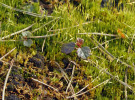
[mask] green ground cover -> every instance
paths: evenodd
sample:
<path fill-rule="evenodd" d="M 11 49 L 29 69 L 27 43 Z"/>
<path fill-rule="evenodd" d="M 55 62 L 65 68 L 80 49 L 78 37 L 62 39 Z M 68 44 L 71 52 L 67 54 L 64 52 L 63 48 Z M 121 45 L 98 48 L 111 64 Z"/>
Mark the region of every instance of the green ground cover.
<path fill-rule="evenodd" d="M 73 94 L 70 89 L 66 95 L 65 91 L 68 85 L 59 79 L 61 73 L 56 69 L 52 69 L 53 76 L 52 78 L 48 71 L 52 70 L 48 67 L 54 68 L 57 66 L 56 62 L 58 62 L 62 69 L 65 69 L 65 62 L 62 60 L 66 60 L 66 64 L 72 63 L 69 68 L 73 69 L 74 63 L 75 61 L 75 66 L 74 77 L 72 82 L 75 93 L 79 91 L 84 87 L 89 84 L 86 90 L 91 90 L 87 93 L 76 97 L 81 100 L 87 99 L 104 100 L 122 100 L 126 98 L 129 100 L 134 100 L 135 86 L 135 39 L 135 9 L 135 4 L 129 4 L 126 2 L 124 2 L 124 9 L 119 11 L 115 8 L 107 9 L 109 8 L 101 8 L 100 5 L 101 0 L 97 1 L 91 0 L 82 0 L 80 4 L 77 7 L 70 3 L 67 3 L 56 5 L 51 15 L 47 15 L 47 10 L 42 10 L 39 3 L 31 2 L 27 0 L 1 0 L 0 3 L 0 61 L 5 62 L 10 62 L 14 57 L 16 66 L 21 68 L 22 73 L 27 70 L 27 72 L 37 75 L 37 79 L 41 79 L 49 74 L 49 80 L 53 83 L 49 83 L 55 87 L 59 82 L 63 82 L 60 97 L 54 93 L 57 99 L 66 99 Z M 67 55 L 61 52 L 61 48 L 64 43 L 75 42 L 78 37 L 84 39 L 84 43 L 83 46 L 88 46 L 91 50 L 90 55 L 86 60 L 80 59 L 77 55 L 75 50 L 71 53 Z M 34 68 L 35 65 L 33 66 L 29 64 L 29 59 L 39 52 L 44 58 L 46 64 L 42 66 L 43 72 L 40 68 L 32 70 L 29 68 Z M 31 32 L 33 37 L 32 40 L 32 44 L 29 48 L 23 45 L 22 35 L 19 31 L 24 29 L 29 26 L 31 26 L 27 31 Z M 7 73 L 9 68 L 5 63 L 0 66 L 0 93 L 2 93 L 5 79 Z M 32 94 L 31 98 L 36 100 L 39 95 L 41 95 L 39 91 L 33 89 L 31 93 Z M 1 59 L 7 52 L 16 47 L 16 49 L 6 57 Z M 5 36 L 10 35 L 18 31 L 18 34 L 5 38 Z M 24 79 L 32 77 L 25 74 L 23 74 Z M 71 72 L 66 72 L 69 76 L 69 78 L 72 73 L 72 69 Z M 52 95 L 54 91 L 50 91 L 47 95 Z M 22 98 L 18 92 L 18 96 L 23 99 L 27 98 L 27 96 L 23 97 Z M 34 38 L 34 36 L 44 36 L 42 37 L 38 37 Z M 7 92 L 6 97 L 11 93 Z M 83 77 L 87 77 L 86 79 Z M 61 96 L 62 94 L 65 96 Z"/>

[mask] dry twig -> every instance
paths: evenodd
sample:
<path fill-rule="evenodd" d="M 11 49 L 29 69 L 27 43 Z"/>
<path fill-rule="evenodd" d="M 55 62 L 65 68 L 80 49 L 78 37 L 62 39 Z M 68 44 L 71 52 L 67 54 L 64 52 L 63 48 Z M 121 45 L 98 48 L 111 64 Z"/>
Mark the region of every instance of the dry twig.
<path fill-rule="evenodd" d="M 93 90 L 102 85 L 103 84 L 107 84 L 111 79 L 112 78 L 108 79 L 105 81 L 90 89 L 82 93 L 75 95 L 77 94 L 75 94 L 71 96 L 67 97 L 67 99 L 73 98 L 74 96 L 78 96 L 88 93 L 88 92 Z"/>
<path fill-rule="evenodd" d="M 16 35 L 20 33 L 29 29 L 34 25 L 36 24 L 33 24 L 21 30 L 11 34 L 3 37 L 1 38 L 2 40 L 10 37 L 14 35 Z"/>
<path fill-rule="evenodd" d="M 55 17 L 53 16 L 49 16 L 35 13 L 30 12 L 23 10 L 22 10 L 15 8 L 12 7 L 0 2 L 0 6 L 1 5 L 6 8 L 16 11 L 29 15 L 36 17 Z M 59 18 L 61 17 L 56 17 Z"/>
<path fill-rule="evenodd" d="M 102 71 L 104 72 L 108 75 L 112 77 L 112 78 L 116 80 L 123 85 L 127 87 L 134 92 L 133 87 L 124 82 L 120 80 L 116 77 L 112 75 L 112 74 L 105 70 Z M 101 69 L 99 65 L 98 65 L 93 61 L 89 59 L 88 58 L 88 62 L 92 64 L 93 64 L 93 66 L 100 70 Z"/>
<path fill-rule="evenodd" d="M 4 99 L 5 97 L 5 92 L 6 86 L 10 73 L 13 66 L 14 60 L 12 59 L 10 66 L 10 68 L 6 76 L 5 82 L 4 83 L 2 95 L 2 100 L 6 100 Z"/>
<path fill-rule="evenodd" d="M 61 31 L 62 30 L 69 29 L 73 28 L 78 27 L 81 25 L 90 24 L 88 23 L 93 23 L 95 21 L 89 21 L 91 22 L 87 22 L 73 26 L 65 28 L 53 30 L 46 31 L 48 32 Z"/>
<path fill-rule="evenodd" d="M 111 34 L 99 33 L 77 33 L 80 35 L 98 35 L 105 36 L 118 37 L 118 35 Z"/>
<path fill-rule="evenodd" d="M 10 51 L 0 58 L 1 61 L 3 58 L 4 58 L 16 49 L 16 47 L 14 48 Z"/>
<path fill-rule="evenodd" d="M 71 85 L 74 73 L 75 69 L 75 64 L 73 67 L 71 78 L 67 87 L 66 92 L 66 94 L 68 90 Z"/>
<path fill-rule="evenodd" d="M 56 61 L 55 63 L 59 68 L 61 72 L 63 75 L 63 76 L 67 83 L 69 83 L 69 79 L 65 72 L 64 71 Z M 70 89 L 73 95 L 74 93 L 75 95 L 74 89 L 71 83 Z M 76 96 L 75 99 L 77 99 Z"/>
<path fill-rule="evenodd" d="M 58 89 L 55 88 L 47 84 L 45 84 L 45 83 L 33 78 L 30 78 L 34 81 L 37 82 L 46 86 L 56 91 L 57 92 L 59 92 Z"/>

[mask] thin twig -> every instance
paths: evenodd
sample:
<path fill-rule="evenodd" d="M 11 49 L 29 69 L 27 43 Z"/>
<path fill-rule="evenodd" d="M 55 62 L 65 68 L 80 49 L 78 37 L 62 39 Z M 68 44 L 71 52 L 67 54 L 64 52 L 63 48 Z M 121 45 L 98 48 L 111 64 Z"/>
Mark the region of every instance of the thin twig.
<path fill-rule="evenodd" d="M 107 84 L 111 79 L 112 78 L 108 79 L 105 81 L 90 89 L 84 92 L 77 95 L 73 95 L 66 98 L 69 99 L 75 97 L 73 96 L 78 96 L 88 93 L 88 92 L 93 90 L 102 85 L 103 84 Z"/>
<path fill-rule="evenodd" d="M 22 10 L 15 8 L 12 7 L 0 2 L 0 6 L 1 4 L 2 6 L 7 8 L 13 10 L 23 13 L 29 15 L 36 17 L 54 17 L 56 16 L 49 16 L 35 13 L 30 12 L 23 10 Z M 56 17 L 58 18 L 59 18 L 61 17 Z"/>
<path fill-rule="evenodd" d="M 119 59 L 113 56 L 110 52 L 107 51 L 93 36 L 90 37 L 93 39 L 93 40 L 91 40 L 96 45 L 96 43 L 98 44 L 99 47 L 107 54 L 111 57 L 111 59 L 115 59 L 120 62 L 120 63 L 123 64 L 131 68 L 134 70 L 134 68 L 133 67 L 125 62 L 124 62 Z M 95 40 L 93 41 L 93 40 Z M 94 42 L 94 41 L 96 41 Z M 95 43 L 95 42 L 97 42 Z"/>
<path fill-rule="evenodd" d="M 128 68 L 126 68 L 125 75 L 125 82 L 127 85 L 127 72 Z M 125 100 L 127 100 L 127 87 L 125 85 Z"/>
<path fill-rule="evenodd" d="M 31 32 L 33 33 L 44 27 L 57 19 L 58 19 L 60 18 L 56 18 L 52 20 L 45 24 L 44 24 L 38 28 L 35 29 Z"/>
<path fill-rule="evenodd" d="M 4 99 L 5 97 L 5 91 L 7 82 L 12 68 L 14 62 L 13 58 L 10 65 L 10 68 L 6 76 L 6 77 L 3 88 L 2 96 L 2 100 L 6 100 Z"/>
<path fill-rule="evenodd" d="M 88 23 L 93 23 L 95 21 L 89 21 L 91 22 L 87 22 L 73 26 L 65 28 L 53 30 L 47 31 L 48 32 L 61 31 L 62 30 L 69 29 L 73 28 L 78 27 L 81 25 L 90 24 Z"/>
<path fill-rule="evenodd" d="M 1 61 L 3 58 L 4 58 L 16 49 L 16 47 L 14 48 L 10 51 L 0 58 Z"/>
<path fill-rule="evenodd" d="M 69 79 L 65 72 L 64 71 L 56 61 L 55 63 L 59 68 L 61 72 L 63 75 L 63 76 L 67 83 L 69 83 Z M 72 83 L 70 87 L 72 94 L 75 94 L 74 89 L 72 85 Z M 77 99 L 76 96 L 75 98 Z"/>
<path fill-rule="evenodd" d="M 104 72 L 108 75 L 112 77 L 112 78 L 116 80 L 123 85 L 127 87 L 134 92 L 133 87 L 124 82 L 120 80 L 116 77 L 112 75 L 112 74 L 105 70 L 102 71 Z M 88 62 L 93 64 L 93 66 L 100 70 L 100 66 L 98 65 L 93 61 L 89 59 L 88 58 Z"/>
<path fill-rule="evenodd" d="M 0 40 L 0 42 L 13 42 L 20 41 L 24 41 L 22 40 Z"/>
<path fill-rule="evenodd" d="M 91 35 L 89 34 L 94 35 L 98 35 L 105 36 L 118 37 L 118 35 L 110 34 L 98 33 L 77 33 L 80 35 Z"/>
<path fill-rule="evenodd" d="M 71 78 L 67 87 L 66 92 L 66 94 L 68 90 L 71 85 L 74 73 L 75 69 L 75 64 L 73 67 Z"/>
<path fill-rule="evenodd" d="M 87 84 L 86 86 L 76 93 L 76 95 L 82 92 L 84 89 L 86 89 L 90 84 Z M 93 79 L 93 81 L 91 83 L 93 83 L 99 76 L 96 77 L 95 79 Z M 103 72 L 101 72 L 100 76 Z M 102 71 L 102 70 L 101 70 Z"/>
<path fill-rule="evenodd" d="M 24 72 L 32 76 L 34 75 L 29 72 L 25 70 L 21 67 L 17 67 L 17 65 L 13 64 L 13 67 L 23 70 Z M 0 60 L 1 61 L 5 64 L 8 65 L 10 65 L 10 63 L 3 60 Z M 35 74 L 34 76 L 36 76 Z"/>
<path fill-rule="evenodd" d="M 42 53 L 44 51 L 44 47 L 46 40 L 46 38 L 45 38 L 42 45 Z"/>
<path fill-rule="evenodd" d="M 30 78 L 34 81 L 37 82 L 46 86 L 58 92 L 59 92 L 58 89 L 55 88 L 45 83 L 33 78 Z"/>
<path fill-rule="evenodd" d="M 69 59 L 70 62 L 79 67 L 80 67 L 80 65 L 76 63 L 76 62 Z"/>
<path fill-rule="evenodd" d="M 42 45 L 42 53 L 44 51 L 44 47 L 46 39 L 47 38 L 45 38 Z M 59 19 L 52 25 L 52 27 L 48 30 L 51 30 L 57 22 Z M 47 33 L 48 35 L 48 32 Z"/>
<path fill-rule="evenodd" d="M 30 39 L 35 38 L 45 38 L 55 36 L 59 34 L 50 34 L 50 35 L 38 36 L 31 36 L 29 37 Z"/>
<path fill-rule="evenodd" d="M 34 25 L 36 24 L 33 24 L 21 30 L 11 34 L 3 37 L 1 38 L 2 40 L 10 37 L 14 35 L 16 35 L 20 33 L 29 29 Z"/>
<path fill-rule="evenodd" d="M 135 35 L 135 33 L 134 33 L 130 44 L 132 45 Z"/>
<path fill-rule="evenodd" d="M 102 45 L 103 45 L 110 42 L 111 41 L 116 40 L 121 38 L 115 38 L 110 40 L 109 40 L 101 44 Z M 95 49 L 99 47 L 100 46 L 96 46 L 96 47 L 90 49 Z"/>
<path fill-rule="evenodd" d="M 0 22 L 0 35 L 2 31 L 1 28 L 1 20 Z"/>

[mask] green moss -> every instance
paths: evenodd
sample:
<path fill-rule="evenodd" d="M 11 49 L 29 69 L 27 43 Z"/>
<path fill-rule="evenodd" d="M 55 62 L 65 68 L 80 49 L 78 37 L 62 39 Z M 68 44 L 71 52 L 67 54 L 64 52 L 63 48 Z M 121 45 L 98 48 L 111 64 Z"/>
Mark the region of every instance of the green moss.
<path fill-rule="evenodd" d="M 54 60 L 60 62 L 65 57 L 75 61 L 83 67 L 82 69 L 85 69 L 85 74 L 92 77 L 92 79 L 96 78 L 99 74 L 99 79 L 94 82 L 94 86 L 95 85 L 99 84 L 109 77 L 105 74 L 100 75 L 100 71 L 98 70 L 90 64 L 87 63 L 82 60 L 79 60 L 75 50 L 71 54 L 67 55 L 61 53 L 61 45 L 64 43 L 75 42 L 77 37 L 80 37 L 84 39 L 84 43 L 83 46 L 88 46 L 92 48 L 96 46 L 90 41 L 90 35 L 78 35 L 78 33 L 85 33 L 90 32 L 88 33 L 94 32 L 112 34 L 118 35 L 117 30 L 119 29 L 125 34 L 127 38 L 123 39 L 122 38 L 117 40 L 112 41 L 105 45 L 105 47 L 111 54 L 125 62 L 133 66 L 135 55 L 135 51 L 134 49 L 135 45 L 135 41 L 132 42 L 132 38 L 134 34 L 135 20 L 134 15 L 135 17 L 135 9 L 134 11 L 135 5 L 130 5 L 125 4 L 124 10 L 119 12 L 112 11 L 106 8 L 100 8 L 100 4 L 99 0 L 96 1 L 92 0 L 82 0 L 82 7 L 80 6 L 76 7 L 71 4 L 69 5 L 67 4 L 61 5 L 57 8 L 54 11 L 51 15 L 56 17 L 53 18 L 38 18 L 31 16 L 0 6 L 0 16 L 1 28 L 2 32 L 0 35 L 2 37 L 23 29 L 34 23 L 36 24 L 28 31 L 32 31 L 37 28 L 47 23 L 55 18 L 60 16 L 62 18 L 56 20 L 37 31 L 33 33 L 33 36 L 40 36 L 48 34 L 54 34 L 59 33 L 57 36 L 46 38 L 46 40 L 43 54 L 45 54 L 47 60 Z M 17 47 L 17 50 L 12 53 L 8 59 L 12 58 L 19 50 L 19 54 L 22 55 L 18 60 L 22 65 L 23 59 L 27 59 L 26 55 L 30 56 L 34 55 L 36 51 L 41 51 L 44 39 L 33 39 L 33 44 L 31 48 L 24 47 L 22 42 L 0 42 L 0 56 L 2 56 L 12 49 L 12 48 Z M 89 58 L 94 61 L 103 68 L 108 69 L 109 72 L 114 75 L 118 75 L 120 80 L 124 81 L 125 76 L 125 72 L 126 66 L 119 63 L 115 60 L 109 61 L 105 55 L 100 51 L 96 49 L 92 50 L 92 54 Z M 107 85 L 103 86 L 97 88 L 95 94 L 96 99 L 101 99 L 101 98 L 106 100 L 111 99 L 124 99 L 124 92 L 123 94 L 124 88 L 117 82 L 113 80 L 109 83 Z M 25 0 L 2 0 L 2 2 L 10 6 L 22 9 L 26 4 Z M 128 84 L 133 85 L 134 81 L 135 81 L 133 69 L 128 69 Z M 101 36 L 97 36 L 93 36 L 101 43 L 109 40 L 114 37 Z M 33 6 L 35 7 L 33 12 L 38 13 L 39 15 L 40 11 L 39 4 L 34 2 Z M 7 39 L 13 39 L 18 40 L 20 35 L 15 35 Z M 77 84 L 74 91 L 79 92 L 78 85 Z M 135 95 L 131 94 L 127 96 L 132 99 Z M 52 78 L 52 81 L 58 81 L 58 78 Z M 49 32 L 50 28 L 58 31 Z M 90 21 L 92 23 L 85 24 L 83 23 Z M 25 74 L 25 77 L 28 78 L 28 74 Z M 21 51 L 25 52 L 25 54 L 21 54 Z M 102 59 L 95 57 L 97 56 L 102 58 Z M 60 31 L 56 30 L 60 28 Z M 39 76 L 39 74 L 36 75 Z M 103 91 L 104 88 L 104 93 Z"/>

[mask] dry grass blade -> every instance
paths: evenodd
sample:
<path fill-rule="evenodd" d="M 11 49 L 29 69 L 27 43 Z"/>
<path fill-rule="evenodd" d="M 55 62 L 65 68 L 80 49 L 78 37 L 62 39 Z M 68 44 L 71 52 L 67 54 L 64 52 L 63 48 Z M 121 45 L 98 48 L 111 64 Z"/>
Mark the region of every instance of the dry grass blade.
<path fill-rule="evenodd" d="M 2 96 L 2 100 L 6 100 L 4 99 L 5 97 L 5 92 L 6 86 L 8 79 L 9 76 L 12 68 L 13 66 L 14 60 L 12 59 L 10 66 L 10 68 L 6 76 L 6 77 L 3 88 Z"/>
<path fill-rule="evenodd" d="M 80 35 L 98 35 L 105 36 L 118 37 L 118 35 L 109 34 L 101 33 L 77 33 Z"/>
<path fill-rule="evenodd" d="M 33 24 L 21 30 L 11 34 L 3 37 L 1 38 L 2 40 L 10 37 L 14 35 L 16 35 L 20 33 L 29 29 L 34 25 L 36 24 Z"/>
<path fill-rule="evenodd" d="M 14 48 L 10 51 L 0 58 L 1 61 L 3 58 L 4 58 L 16 49 L 16 47 Z"/>
<path fill-rule="evenodd" d="M 73 98 L 75 96 L 80 96 L 89 92 L 90 91 L 94 90 L 95 89 L 103 84 L 107 84 L 111 79 L 112 78 L 108 79 L 105 81 L 90 89 L 84 92 L 77 95 L 73 95 L 66 98 L 68 99 Z"/>
<path fill-rule="evenodd" d="M 59 68 L 61 72 L 63 75 L 63 76 L 67 83 L 69 83 L 69 78 L 68 77 L 64 71 L 56 61 L 55 63 Z M 71 84 L 70 89 L 73 95 L 74 94 L 75 94 L 73 86 Z M 75 99 L 77 99 L 76 96 Z"/>
<path fill-rule="evenodd" d="M 22 13 L 36 17 L 53 17 L 55 16 L 50 16 L 39 14 L 26 11 L 15 8 L 12 7 L 0 2 L 0 6 L 1 5 L 6 8 L 17 11 Z M 56 17 L 59 18 L 61 17 Z"/>
<path fill-rule="evenodd" d="M 56 91 L 57 92 L 59 92 L 58 89 L 55 88 L 51 86 L 40 81 L 36 79 L 32 78 L 31 79 L 36 82 L 37 82 L 46 86 Z"/>
<path fill-rule="evenodd" d="M 68 90 L 71 85 L 74 73 L 75 69 L 75 64 L 73 67 L 71 78 L 67 87 L 66 92 L 66 94 Z"/>

